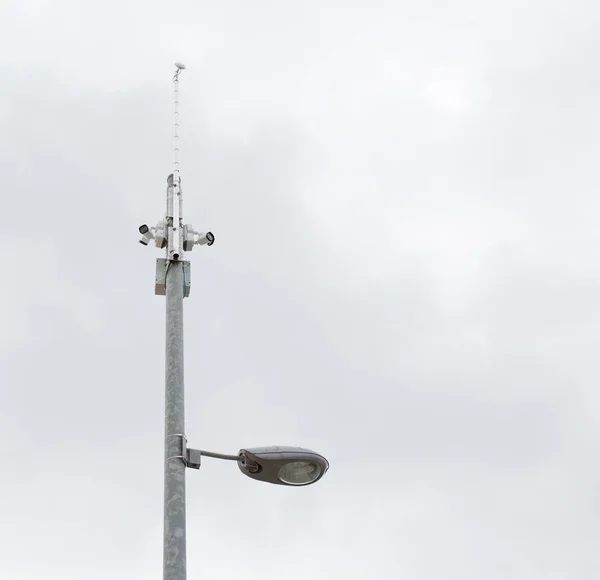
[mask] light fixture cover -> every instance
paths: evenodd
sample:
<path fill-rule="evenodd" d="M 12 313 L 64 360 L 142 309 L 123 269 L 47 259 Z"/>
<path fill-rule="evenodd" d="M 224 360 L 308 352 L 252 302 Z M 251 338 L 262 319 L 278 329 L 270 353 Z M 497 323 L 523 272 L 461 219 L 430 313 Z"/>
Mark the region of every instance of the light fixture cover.
<path fill-rule="evenodd" d="M 321 455 L 311 450 L 299 447 L 272 446 L 266 447 L 243 449 L 239 452 L 240 460 L 237 464 L 243 473 L 254 479 L 280 485 L 302 486 L 311 484 L 317 481 L 325 474 L 329 467 L 328 461 Z"/>

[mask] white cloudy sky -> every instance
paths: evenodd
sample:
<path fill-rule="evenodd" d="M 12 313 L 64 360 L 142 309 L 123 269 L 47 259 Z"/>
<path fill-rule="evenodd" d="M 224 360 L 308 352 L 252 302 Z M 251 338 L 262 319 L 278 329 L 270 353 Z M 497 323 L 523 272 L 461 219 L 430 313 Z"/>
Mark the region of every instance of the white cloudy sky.
<path fill-rule="evenodd" d="M 261 484 L 243 477 L 233 464 L 207 460 L 200 472 L 188 472 L 188 578 L 250 579 L 585 580 L 600 577 L 600 426 L 598 335 L 600 331 L 599 133 L 600 73 L 597 64 L 600 8 L 591 0 L 517 2 L 352 0 L 179 2 L 4 0 L 0 12 L 0 175 L 3 185 L 3 270 L 0 306 L 0 450 L 0 578 L 10 580 L 138 580 L 161 577 L 164 298 L 153 296 L 154 261 L 160 251 L 137 244 L 137 225 L 158 220 L 164 211 L 164 186 L 171 167 L 171 76 L 175 59 L 188 64 L 182 80 L 182 170 L 186 221 L 216 234 L 216 244 L 194 250 L 192 298 L 186 301 L 187 434 L 191 446 L 232 453 L 244 446 L 286 444 L 312 447 L 330 458 L 331 470 L 319 484 L 299 490 Z"/>

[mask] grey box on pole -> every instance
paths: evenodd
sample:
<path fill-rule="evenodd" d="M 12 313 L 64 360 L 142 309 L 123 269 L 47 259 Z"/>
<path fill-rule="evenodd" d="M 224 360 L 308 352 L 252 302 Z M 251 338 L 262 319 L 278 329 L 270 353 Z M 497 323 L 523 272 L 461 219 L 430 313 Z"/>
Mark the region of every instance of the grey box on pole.
<path fill-rule="evenodd" d="M 168 260 L 162 258 L 156 259 L 155 290 L 155 295 L 166 296 L 166 275 Z M 184 282 L 183 297 L 189 297 L 191 289 L 191 263 L 188 261 L 183 261 L 183 272 Z"/>
<path fill-rule="evenodd" d="M 189 297 L 191 289 L 191 263 L 188 261 L 183 261 L 184 283 L 184 298 Z"/>
<path fill-rule="evenodd" d="M 167 260 L 163 258 L 158 258 L 156 261 L 155 289 L 155 294 L 163 296 L 166 295 L 166 274 Z"/>

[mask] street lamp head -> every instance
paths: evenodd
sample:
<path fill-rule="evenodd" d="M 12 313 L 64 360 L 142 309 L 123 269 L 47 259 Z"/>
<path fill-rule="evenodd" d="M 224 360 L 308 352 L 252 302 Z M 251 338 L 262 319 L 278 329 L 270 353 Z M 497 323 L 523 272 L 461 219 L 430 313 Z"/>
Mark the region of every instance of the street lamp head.
<path fill-rule="evenodd" d="M 311 484 L 317 481 L 325 474 L 329 467 L 329 463 L 324 457 L 313 451 L 298 447 L 289 447 L 273 446 L 240 450 L 238 465 L 242 472 L 253 479 L 281 485 L 302 486 Z"/>

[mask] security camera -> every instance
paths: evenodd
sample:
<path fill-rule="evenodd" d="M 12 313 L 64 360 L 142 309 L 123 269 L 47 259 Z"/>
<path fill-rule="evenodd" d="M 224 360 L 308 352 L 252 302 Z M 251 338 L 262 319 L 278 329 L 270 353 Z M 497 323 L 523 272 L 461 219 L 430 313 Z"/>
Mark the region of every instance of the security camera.
<path fill-rule="evenodd" d="M 148 225 L 144 224 L 139 226 L 138 230 L 142 236 L 139 242 L 143 245 L 147 246 L 151 240 L 155 238 L 154 233 L 154 228 L 150 228 Z"/>
<path fill-rule="evenodd" d="M 196 244 L 203 245 L 207 244 L 206 245 L 210 246 L 214 244 L 215 238 L 214 234 L 211 232 L 208 232 L 204 233 L 199 233 L 197 238 L 195 241 Z"/>
<path fill-rule="evenodd" d="M 190 224 L 183 226 L 183 247 L 184 251 L 191 251 L 195 244 L 211 246 L 215 240 L 215 235 L 211 232 L 198 232 L 194 230 Z"/>
<path fill-rule="evenodd" d="M 153 239 L 157 248 L 164 248 L 167 244 L 167 239 L 163 222 L 159 222 L 156 227 L 150 227 L 146 224 L 141 225 L 138 229 L 142 236 L 139 242 L 146 247 Z"/>

